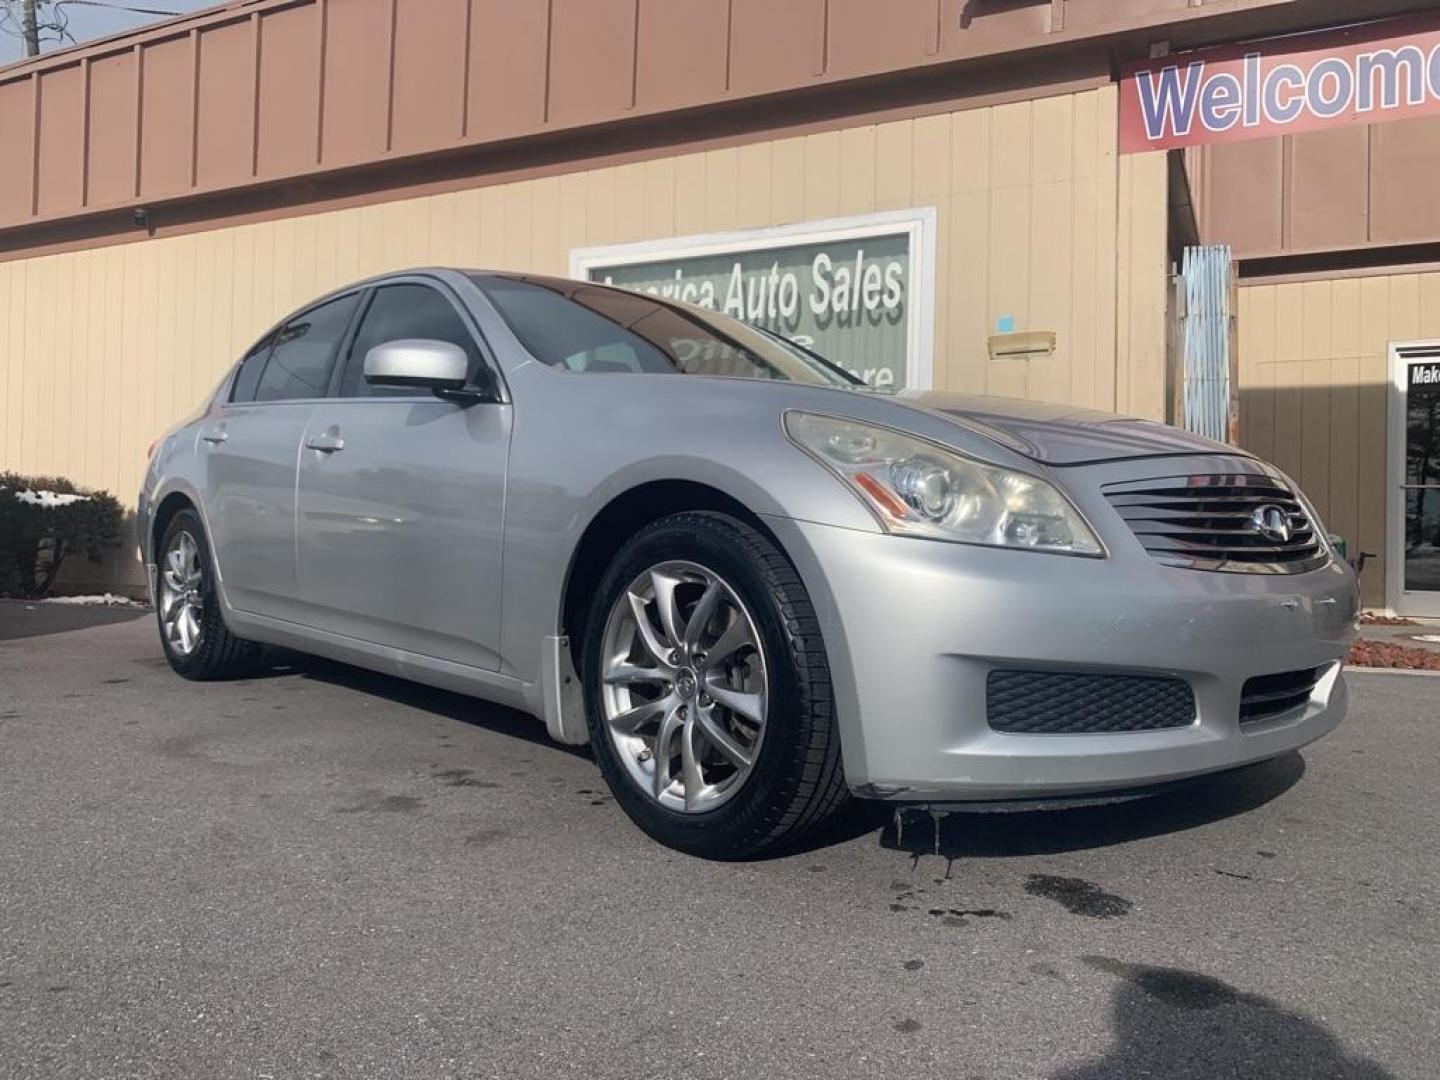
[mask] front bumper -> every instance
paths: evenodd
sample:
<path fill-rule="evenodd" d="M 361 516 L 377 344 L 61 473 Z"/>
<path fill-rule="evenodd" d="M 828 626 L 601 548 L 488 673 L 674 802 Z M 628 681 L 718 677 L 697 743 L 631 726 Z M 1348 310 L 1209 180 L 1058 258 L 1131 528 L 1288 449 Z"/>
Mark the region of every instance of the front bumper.
<path fill-rule="evenodd" d="M 1161 566 L 1138 549 L 1115 544 L 1108 559 L 1088 559 L 940 543 L 781 519 L 766 519 L 801 571 L 821 620 L 830 661 L 848 783 L 858 795 L 901 800 L 948 801 L 1027 799 L 1126 790 L 1224 770 L 1289 752 L 1330 732 L 1345 714 L 1347 696 L 1341 665 L 1354 629 L 1358 598 L 1354 575 L 1341 563 L 1293 576 L 1210 573 Z M 1166 675 L 1184 679 L 1193 689 L 1198 719 L 1185 728 L 1108 734 L 1011 734 L 992 731 L 986 720 L 986 677 L 999 668 L 1090 673 Z M 1268 720 L 1240 725 L 1241 686 L 1251 677 L 1324 666 L 1308 704 Z"/>

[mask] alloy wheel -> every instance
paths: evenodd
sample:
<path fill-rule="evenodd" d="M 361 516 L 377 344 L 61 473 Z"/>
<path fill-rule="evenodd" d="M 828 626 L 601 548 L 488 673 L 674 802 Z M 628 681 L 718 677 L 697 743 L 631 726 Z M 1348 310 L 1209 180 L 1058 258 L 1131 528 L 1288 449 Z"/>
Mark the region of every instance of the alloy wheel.
<path fill-rule="evenodd" d="M 634 783 L 654 801 L 671 810 L 694 814 L 715 809 L 737 793 L 754 769 L 766 728 L 768 685 L 764 652 L 754 621 L 733 588 L 712 570 L 689 561 L 666 561 L 639 574 L 614 602 L 605 626 L 601 657 L 602 700 L 606 730 L 614 751 Z"/>
<path fill-rule="evenodd" d="M 174 534 L 165 553 L 160 573 L 160 620 L 166 640 L 173 651 L 182 656 L 188 656 L 195 651 L 201 641 L 204 604 L 202 589 L 203 576 L 199 546 L 189 531 L 181 530 Z"/>

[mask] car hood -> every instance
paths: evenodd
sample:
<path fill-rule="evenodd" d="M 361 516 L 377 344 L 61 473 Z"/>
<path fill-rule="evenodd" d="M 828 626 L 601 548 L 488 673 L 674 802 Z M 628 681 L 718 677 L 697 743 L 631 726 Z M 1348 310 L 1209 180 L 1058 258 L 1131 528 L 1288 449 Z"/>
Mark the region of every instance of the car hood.
<path fill-rule="evenodd" d="M 1132 458 L 1177 455 L 1216 454 L 1236 455 L 1244 452 L 1162 423 L 1069 406 L 1021 399 L 924 391 L 903 391 L 893 399 L 908 406 L 953 420 L 1033 460 L 1059 466 Z"/>

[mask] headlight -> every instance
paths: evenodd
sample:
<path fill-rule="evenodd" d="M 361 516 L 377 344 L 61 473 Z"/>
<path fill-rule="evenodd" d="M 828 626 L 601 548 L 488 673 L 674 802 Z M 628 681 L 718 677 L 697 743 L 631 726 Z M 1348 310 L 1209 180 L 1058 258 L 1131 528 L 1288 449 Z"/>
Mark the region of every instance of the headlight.
<path fill-rule="evenodd" d="M 784 416 L 785 431 L 794 443 L 821 462 L 858 495 L 888 532 L 949 541 L 1092 556 L 1104 555 L 1102 545 L 1076 509 L 1055 487 L 1040 478 L 983 463 L 899 432 L 854 421 L 791 411 Z"/>

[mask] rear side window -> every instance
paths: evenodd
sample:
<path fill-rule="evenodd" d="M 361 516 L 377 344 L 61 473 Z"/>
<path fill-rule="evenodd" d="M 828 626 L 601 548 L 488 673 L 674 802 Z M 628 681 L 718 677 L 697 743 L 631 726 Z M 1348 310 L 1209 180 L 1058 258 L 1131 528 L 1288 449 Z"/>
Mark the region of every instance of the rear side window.
<path fill-rule="evenodd" d="M 237 402 L 248 402 L 254 400 L 256 388 L 273 340 L 273 334 L 268 336 L 255 346 L 243 359 L 232 389 L 231 400 Z"/>
<path fill-rule="evenodd" d="M 286 323 L 276 335 L 269 359 L 259 379 L 254 396 L 256 402 L 324 397 L 333 357 L 354 313 L 360 294 L 350 294 L 314 307 Z"/>
<path fill-rule="evenodd" d="M 365 381 L 363 372 L 364 358 L 372 348 L 388 342 L 407 339 L 427 339 L 455 344 L 465 351 L 469 360 L 469 375 L 473 380 L 483 360 L 475 339 L 455 308 L 441 293 L 430 287 L 417 284 L 399 284 L 378 287 L 365 314 L 352 344 L 341 381 L 339 396 L 350 398 L 397 396 L 417 396 L 414 388 L 372 386 Z"/>

